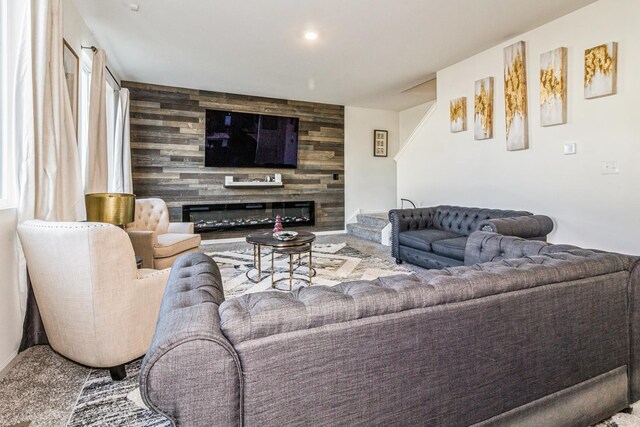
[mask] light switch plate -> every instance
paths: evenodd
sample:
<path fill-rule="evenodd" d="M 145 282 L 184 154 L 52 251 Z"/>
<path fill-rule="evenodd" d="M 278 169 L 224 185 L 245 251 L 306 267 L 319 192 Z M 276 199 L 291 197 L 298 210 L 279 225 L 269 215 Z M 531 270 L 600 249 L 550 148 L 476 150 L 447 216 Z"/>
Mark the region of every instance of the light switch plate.
<path fill-rule="evenodd" d="M 602 166 L 601 173 L 604 174 L 620 174 L 620 170 L 619 161 L 615 160 L 608 160 L 610 161 L 606 161 L 602 162 Z"/>
<path fill-rule="evenodd" d="M 574 143 L 566 143 L 568 144 L 564 144 L 564 146 L 563 153 L 566 155 L 576 154 L 576 144 Z"/>

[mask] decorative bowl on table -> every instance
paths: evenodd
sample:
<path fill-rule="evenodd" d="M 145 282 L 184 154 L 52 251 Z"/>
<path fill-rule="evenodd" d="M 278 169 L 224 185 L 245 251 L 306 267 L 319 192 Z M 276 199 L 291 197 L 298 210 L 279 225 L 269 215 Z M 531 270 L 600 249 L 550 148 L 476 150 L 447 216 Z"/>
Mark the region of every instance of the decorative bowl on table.
<path fill-rule="evenodd" d="M 273 237 L 279 240 L 285 241 L 289 241 L 295 239 L 298 234 L 297 232 L 293 231 L 278 231 L 280 232 L 275 232 L 273 233 Z"/>

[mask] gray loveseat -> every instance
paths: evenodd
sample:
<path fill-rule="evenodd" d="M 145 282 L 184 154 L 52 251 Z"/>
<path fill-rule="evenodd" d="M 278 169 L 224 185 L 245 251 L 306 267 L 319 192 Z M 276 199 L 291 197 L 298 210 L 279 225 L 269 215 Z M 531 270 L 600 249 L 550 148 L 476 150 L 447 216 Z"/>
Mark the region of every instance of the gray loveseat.
<path fill-rule="evenodd" d="M 480 264 L 439 270 L 426 270 L 421 276 L 403 275 L 340 284 L 334 287 L 316 286 L 290 293 L 262 292 L 224 300 L 218 266 L 204 254 L 189 254 L 176 261 L 164 296 L 155 335 L 142 365 L 139 377 L 142 397 L 149 406 L 180 426 L 320 426 L 341 425 L 428 426 L 513 425 L 586 426 L 612 415 L 640 397 L 640 314 L 638 308 L 640 271 L 634 258 L 477 232 L 468 239 L 469 258 Z"/>
<path fill-rule="evenodd" d="M 480 230 L 529 239 L 546 241 L 546 237 L 553 229 L 553 222 L 548 216 L 534 215 L 529 212 L 521 211 L 475 208 L 441 205 L 440 206 L 409 209 L 394 209 L 389 212 L 389 217 L 392 227 L 392 254 L 398 264 L 404 261 L 426 268 L 440 268 L 464 265 L 464 258 L 467 239 L 472 232 Z"/>

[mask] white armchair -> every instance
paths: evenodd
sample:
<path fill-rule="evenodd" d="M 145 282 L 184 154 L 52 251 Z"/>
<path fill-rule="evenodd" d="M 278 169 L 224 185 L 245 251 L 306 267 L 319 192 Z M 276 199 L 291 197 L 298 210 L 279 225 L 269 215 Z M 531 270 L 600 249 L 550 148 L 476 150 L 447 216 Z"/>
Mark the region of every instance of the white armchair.
<path fill-rule="evenodd" d="M 126 377 L 124 364 L 145 354 L 150 344 L 154 332 L 160 305 L 170 270 L 137 269 L 134 252 L 127 234 L 116 226 L 104 223 L 78 222 L 49 222 L 33 220 L 18 225 L 18 232 L 25 254 L 34 293 L 51 347 L 60 354 L 76 362 L 93 367 L 110 369 L 112 378 L 116 380 Z"/>
<path fill-rule="evenodd" d="M 127 226 L 127 231 L 131 239 L 136 255 L 141 256 L 144 268 L 161 269 L 171 267 L 173 263 L 179 256 L 192 252 L 197 252 L 201 241 L 200 235 L 194 234 L 194 223 L 169 223 L 169 214 L 166 204 L 162 199 L 154 198 L 148 199 L 137 199 L 135 209 L 135 221 Z"/>

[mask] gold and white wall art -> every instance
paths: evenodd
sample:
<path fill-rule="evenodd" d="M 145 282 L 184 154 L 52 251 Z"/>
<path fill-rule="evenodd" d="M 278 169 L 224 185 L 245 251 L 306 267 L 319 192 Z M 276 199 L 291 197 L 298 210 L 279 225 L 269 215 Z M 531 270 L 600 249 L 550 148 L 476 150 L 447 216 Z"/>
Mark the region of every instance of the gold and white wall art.
<path fill-rule="evenodd" d="M 450 101 L 450 122 L 451 132 L 454 133 L 464 131 L 466 131 L 466 97 L 460 97 Z"/>
<path fill-rule="evenodd" d="M 540 122 L 541 126 L 551 126 L 567 123 L 567 50 L 564 46 L 551 51 L 541 54 L 540 59 Z"/>
<path fill-rule="evenodd" d="M 584 71 L 584 98 L 589 99 L 616 94 L 617 66 L 617 42 L 610 42 L 585 50 Z"/>
<path fill-rule="evenodd" d="M 477 140 L 491 139 L 493 136 L 493 105 L 494 83 L 493 77 L 488 77 L 475 82 L 474 109 L 474 139 Z"/>
<path fill-rule="evenodd" d="M 522 40 L 509 46 L 504 49 L 504 77 L 505 99 L 505 112 L 506 130 L 507 150 L 510 151 L 528 149 L 527 93 L 525 44 Z"/>

